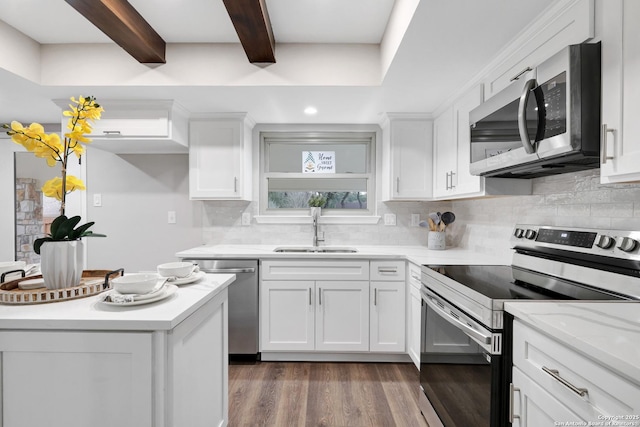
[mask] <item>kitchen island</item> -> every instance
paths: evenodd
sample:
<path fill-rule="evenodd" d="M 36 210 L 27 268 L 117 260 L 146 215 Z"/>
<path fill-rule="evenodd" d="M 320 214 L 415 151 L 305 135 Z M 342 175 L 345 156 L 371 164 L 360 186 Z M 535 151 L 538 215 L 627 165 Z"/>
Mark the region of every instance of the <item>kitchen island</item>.
<path fill-rule="evenodd" d="M 208 274 L 195 283 L 180 286 L 174 294 L 163 300 L 144 305 L 118 306 L 106 305 L 96 296 L 63 302 L 23 306 L 0 306 L 1 397 L 2 427 L 57 426 L 61 427 L 114 426 L 149 427 L 226 425 L 228 416 L 227 288 L 235 279 L 235 275 Z"/>

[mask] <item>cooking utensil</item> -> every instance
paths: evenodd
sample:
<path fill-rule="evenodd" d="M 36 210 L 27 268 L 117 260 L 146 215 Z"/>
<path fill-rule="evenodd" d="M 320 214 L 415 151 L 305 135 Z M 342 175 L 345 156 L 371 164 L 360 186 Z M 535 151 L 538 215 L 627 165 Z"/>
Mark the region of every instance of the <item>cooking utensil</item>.
<path fill-rule="evenodd" d="M 439 212 L 436 213 L 432 212 L 433 213 L 429 213 L 428 217 L 437 225 L 441 222 L 441 216 Z"/>
<path fill-rule="evenodd" d="M 443 223 L 447 226 L 455 221 L 455 214 L 454 214 L 451 212 L 446 212 L 441 215 L 441 219 Z"/>

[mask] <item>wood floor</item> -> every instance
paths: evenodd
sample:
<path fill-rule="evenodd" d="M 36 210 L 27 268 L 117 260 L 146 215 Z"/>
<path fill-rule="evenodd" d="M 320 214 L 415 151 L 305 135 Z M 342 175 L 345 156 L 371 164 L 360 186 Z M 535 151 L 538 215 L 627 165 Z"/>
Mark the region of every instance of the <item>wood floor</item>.
<path fill-rule="evenodd" d="M 396 363 L 257 362 L 244 364 L 234 363 L 229 366 L 229 427 L 270 426 L 285 427 L 306 426 L 351 426 L 376 427 L 427 426 L 417 406 L 419 381 L 418 372 L 412 364 Z"/>

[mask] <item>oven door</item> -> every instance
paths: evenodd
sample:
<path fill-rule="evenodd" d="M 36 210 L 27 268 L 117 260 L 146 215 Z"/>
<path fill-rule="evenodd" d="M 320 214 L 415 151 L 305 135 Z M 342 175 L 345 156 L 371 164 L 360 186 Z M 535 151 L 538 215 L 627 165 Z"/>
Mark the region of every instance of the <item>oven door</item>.
<path fill-rule="evenodd" d="M 436 414 L 445 427 L 501 427 L 506 425 L 505 399 L 507 395 L 503 379 L 503 358 L 501 352 L 502 335 L 487 329 L 435 293 L 423 286 L 422 291 L 422 331 L 420 377 L 421 388 L 430 404 L 429 408 L 420 407 L 428 420 L 427 412 Z"/>

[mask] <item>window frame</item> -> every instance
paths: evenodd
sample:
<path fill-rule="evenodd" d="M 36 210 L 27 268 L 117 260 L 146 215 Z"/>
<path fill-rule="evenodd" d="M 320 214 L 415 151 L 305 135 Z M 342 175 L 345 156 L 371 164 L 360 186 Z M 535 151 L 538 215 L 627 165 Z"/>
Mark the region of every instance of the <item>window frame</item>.
<path fill-rule="evenodd" d="M 266 130 L 259 132 L 259 162 L 260 166 L 259 187 L 259 217 L 255 218 L 260 222 L 280 222 L 268 220 L 280 218 L 289 219 L 304 217 L 309 217 L 309 208 L 299 209 L 268 209 L 268 182 L 269 178 L 290 179 L 341 179 L 366 180 L 367 204 L 367 209 L 322 209 L 322 219 L 329 223 L 333 219 L 340 223 L 340 219 L 345 219 L 349 222 L 359 222 L 358 218 L 366 223 L 379 220 L 376 216 L 376 171 L 376 160 L 377 132 L 372 130 L 344 131 L 329 130 L 291 131 L 270 131 Z M 285 172 L 267 172 L 269 159 L 268 152 L 270 143 L 305 145 L 303 144 L 315 145 L 319 143 L 334 144 L 347 143 L 366 142 L 366 173 L 346 173 L 324 174 L 309 176 L 309 174 Z"/>

